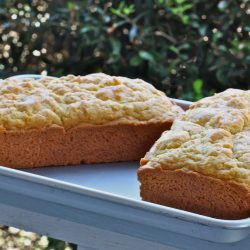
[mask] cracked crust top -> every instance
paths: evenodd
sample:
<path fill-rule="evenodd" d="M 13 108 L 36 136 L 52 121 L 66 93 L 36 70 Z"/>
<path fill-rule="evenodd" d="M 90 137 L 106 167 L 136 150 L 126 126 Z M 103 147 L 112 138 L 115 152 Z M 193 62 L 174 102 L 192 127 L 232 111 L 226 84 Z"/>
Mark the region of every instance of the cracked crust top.
<path fill-rule="evenodd" d="M 75 76 L 71 75 L 63 77 L 57 79 L 51 78 L 17 80 L 12 79 L 0 80 L 0 132 L 24 129 L 39 129 L 56 125 L 63 127 L 66 129 L 86 124 L 100 125 L 113 123 L 126 124 L 136 124 L 166 122 L 172 122 L 182 111 L 178 106 L 171 103 L 170 99 L 165 96 L 165 94 L 157 90 L 151 85 L 142 80 L 111 76 L 101 73 L 97 73 L 84 76 Z"/>
<path fill-rule="evenodd" d="M 250 91 L 230 89 L 219 94 L 204 99 L 192 105 L 188 111 L 183 115 L 181 120 L 175 120 L 170 131 L 166 131 L 141 161 L 141 170 L 144 168 L 159 167 L 170 170 L 181 169 L 185 169 L 194 171 L 204 175 L 226 180 L 232 180 L 245 185 L 250 189 Z"/>

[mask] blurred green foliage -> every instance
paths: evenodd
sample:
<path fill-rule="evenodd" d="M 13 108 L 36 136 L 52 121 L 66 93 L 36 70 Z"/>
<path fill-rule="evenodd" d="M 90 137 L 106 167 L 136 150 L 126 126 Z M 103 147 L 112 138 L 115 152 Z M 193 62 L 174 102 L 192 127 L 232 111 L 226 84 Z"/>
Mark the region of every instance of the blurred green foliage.
<path fill-rule="evenodd" d="M 231 87 L 241 88 L 245 89 L 250 87 L 250 0 L 244 0 L 186 0 L 106 1 L 98 0 L 76 1 L 40 1 L 36 0 L 30 1 L 0 0 L 0 77 L 5 77 L 18 73 L 39 73 L 58 76 L 68 74 L 84 74 L 101 71 L 111 74 L 143 78 L 166 92 L 168 95 L 188 99 L 198 99 L 205 95 Z"/>

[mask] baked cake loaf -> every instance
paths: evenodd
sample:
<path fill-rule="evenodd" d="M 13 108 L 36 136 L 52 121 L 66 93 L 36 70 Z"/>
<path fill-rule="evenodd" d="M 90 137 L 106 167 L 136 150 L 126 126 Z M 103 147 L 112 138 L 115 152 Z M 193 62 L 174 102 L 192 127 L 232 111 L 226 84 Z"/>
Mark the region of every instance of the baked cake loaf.
<path fill-rule="evenodd" d="M 141 158 L 141 166 L 138 171 L 138 176 L 141 183 L 141 196 L 144 200 L 213 217 L 227 219 L 236 219 L 245 218 L 250 216 L 250 91 L 231 89 L 223 92 L 194 103 L 190 108 L 182 117 L 174 122 L 170 131 L 165 131 L 142 160 Z"/>
<path fill-rule="evenodd" d="M 178 106 L 174 104 L 161 92 L 157 90 L 151 85 L 139 79 L 130 79 L 123 77 L 115 77 L 100 73 L 83 76 L 75 76 L 71 75 L 55 79 L 46 77 L 38 80 L 30 79 L 17 80 L 12 79 L 0 80 L 0 165 L 16 168 L 74 164 L 139 160 L 149 149 L 164 130 L 169 129 L 173 121 L 182 111 Z"/>

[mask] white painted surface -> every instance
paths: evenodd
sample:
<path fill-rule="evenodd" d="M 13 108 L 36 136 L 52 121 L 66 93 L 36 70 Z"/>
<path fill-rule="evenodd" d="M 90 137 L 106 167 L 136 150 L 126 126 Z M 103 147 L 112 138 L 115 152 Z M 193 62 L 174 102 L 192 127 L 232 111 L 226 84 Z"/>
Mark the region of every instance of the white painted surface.
<path fill-rule="evenodd" d="M 25 171 L 36 174 L 71 183 L 98 190 L 103 191 L 133 199 L 140 200 L 139 189 L 139 183 L 137 179 L 137 170 L 139 166 L 138 162 L 127 162 L 123 163 L 115 163 L 99 164 L 85 165 L 65 167 L 47 167 L 45 168 L 29 169 Z"/>
<path fill-rule="evenodd" d="M 59 239 L 73 242 L 78 244 L 79 246 L 78 250 L 133 250 L 131 249 L 140 250 L 177 250 L 180 248 L 177 248 L 129 236 L 93 227 L 78 223 L 73 223 L 62 219 L 58 220 L 57 218 L 33 212 L 28 212 L 22 209 L 0 204 L 0 212 L 1 210 L 0 219 L 1 223 L 8 225 L 12 225 L 16 227 L 35 232 Z"/>

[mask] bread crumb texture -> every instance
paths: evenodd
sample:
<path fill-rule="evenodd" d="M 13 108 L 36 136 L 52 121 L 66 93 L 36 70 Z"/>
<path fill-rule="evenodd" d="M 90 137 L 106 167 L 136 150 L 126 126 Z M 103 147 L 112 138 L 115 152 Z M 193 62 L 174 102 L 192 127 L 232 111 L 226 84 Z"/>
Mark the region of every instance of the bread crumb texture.
<path fill-rule="evenodd" d="M 245 184 L 250 188 L 250 91 L 246 91 L 234 89 L 230 89 L 210 97 L 205 98 L 193 104 L 190 108 L 179 120 L 175 120 L 170 131 L 166 131 L 141 161 L 141 164 L 145 167 L 160 167 L 163 169 L 173 170 L 178 169 L 191 170 L 209 176 L 221 179 L 230 180 Z"/>
<path fill-rule="evenodd" d="M 27 129 L 37 129 L 57 125 L 69 129 L 80 125 L 91 124 L 100 125 L 112 123 L 139 124 L 150 122 L 154 123 L 159 122 L 173 121 L 176 116 L 182 113 L 181 109 L 177 105 L 173 105 L 170 100 L 165 94 L 157 90 L 151 85 L 142 80 L 111 76 L 101 73 L 97 73 L 84 76 L 76 76 L 70 75 L 59 78 L 52 78 L 46 77 L 38 80 L 30 79 L 21 80 L 15 79 L 10 79 L 0 80 L 0 131 Z"/>

